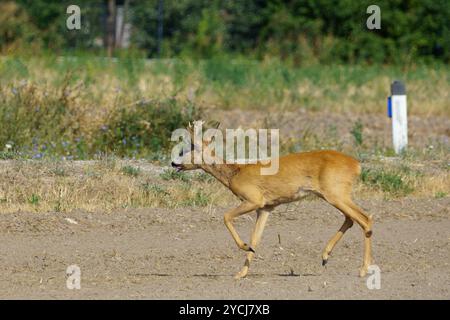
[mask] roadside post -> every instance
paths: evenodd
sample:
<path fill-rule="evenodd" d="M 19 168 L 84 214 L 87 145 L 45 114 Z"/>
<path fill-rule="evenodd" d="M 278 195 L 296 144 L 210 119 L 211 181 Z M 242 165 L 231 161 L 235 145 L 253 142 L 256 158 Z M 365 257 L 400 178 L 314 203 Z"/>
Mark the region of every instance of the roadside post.
<path fill-rule="evenodd" d="M 395 80 L 391 85 L 391 95 L 388 99 L 388 117 L 392 119 L 392 131 L 393 145 L 395 153 L 399 154 L 406 149 L 408 141 L 407 114 L 407 100 L 405 86 L 401 81 Z"/>

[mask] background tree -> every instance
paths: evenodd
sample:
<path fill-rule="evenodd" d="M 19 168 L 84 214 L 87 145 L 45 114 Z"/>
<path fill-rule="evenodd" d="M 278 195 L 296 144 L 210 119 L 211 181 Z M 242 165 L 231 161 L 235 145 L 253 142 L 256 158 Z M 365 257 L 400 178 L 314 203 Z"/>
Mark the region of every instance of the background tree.
<path fill-rule="evenodd" d="M 143 52 L 148 57 L 158 57 L 158 8 L 161 1 L 164 7 L 163 16 L 164 32 L 162 42 L 162 55 L 166 57 L 185 56 L 205 58 L 220 54 L 243 54 L 259 59 L 271 55 L 298 64 L 343 62 L 390 63 L 420 60 L 450 62 L 450 2 L 446 0 L 380 0 L 376 3 L 381 9 L 381 30 L 370 30 L 366 29 L 367 7 L 372 3 L 368 0 L 357 1 L 347 0 L 242 0 L 229 1 L 205 0 L 181 0 L 175 1 L 163 0 L 83 0 L 77 1 L 82 10 L 82 32 L 69 31 L 65 26 L 66 8 L 72 2 L 64 0 L 58 2 L 47 0 L 17 0 L 2 2 L 2 6 L 14 4 L 16 13 L 0 20 L 0 31 L 4 33 L 0 43 L 0 50 L 4 51 L 8 43 L 27 45 L 32 44 L 52 51 L 83 50 L 95 50 L 99 43 L 98 39 L 104 39 L 103 46 L 108 54 L 112 55 L 117 42 L 122 43 L 124 29 L 116 30 L 115 21 L 118 4 L 125 7 L 124 16 L 132 24 L 131 49 Z"/>

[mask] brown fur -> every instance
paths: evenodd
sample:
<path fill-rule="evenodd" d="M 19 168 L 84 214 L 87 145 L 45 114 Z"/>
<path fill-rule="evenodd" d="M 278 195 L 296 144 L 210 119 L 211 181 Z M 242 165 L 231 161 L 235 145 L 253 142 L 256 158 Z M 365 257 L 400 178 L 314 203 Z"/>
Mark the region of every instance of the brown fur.
<path fill-rule="evenodd" d="M 239 248 L 247 251 L 247 258 L 241 271 L 235 277 L 239 278 L 247 276 L 250 263 L 254 256 L 254 249 L 259 242 L 270 211 L 278 205 L 299 200 L 311 193 L 320 197 L 334 206 L 344 214 L 345 220 L 341 227 L 328 243 L 322 255 L 324 265 L 327 261 L 329 256 L 336 243 L 340 240 L 347 229 L 357 222 L 363 230 L 365 246 L 363 264 L 360 270 L 360 276 L 364 276 L 371 262 L 371 250 L 372 218 L 363 212 L 352 200 L 351 195 L 354 183 L 361 171 L 360 164 L 356 159 L 336 151 L 324 150 L 292 154 L 279 158 L 279 171 L 273 175 L 260 175 L 261 164 L 248 164 L 244 165 L 232 164 L 173 165 L 182 170 L 202 169 L 212 175 L 233 192 L 242 202 L 239 206 L 225 213 L 224 222 Z M 255 210 L 257 214 L 257 221 L 251 236 L 250 246 L 243 242 L 232 224 L 232 219 Z M 207 148 L 207 143 L 203 142 L 203 148 Z"/>

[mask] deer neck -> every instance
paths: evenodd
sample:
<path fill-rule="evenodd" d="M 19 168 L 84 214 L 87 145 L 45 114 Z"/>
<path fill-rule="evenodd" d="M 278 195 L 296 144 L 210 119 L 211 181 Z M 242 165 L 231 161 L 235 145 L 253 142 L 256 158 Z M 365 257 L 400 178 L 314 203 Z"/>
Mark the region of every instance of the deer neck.
<path fill-rule="evenodd" d="M 202 165 L 202 169 L 206 172 L 212 175 L 223 184 L 227 187 L 229 188 L 230 186 L 231 179 L 239 172 L 239 168 L 237 165 L 231 164 L 212 164 L 208 165 L 204 164 L 206 165 Z"/>

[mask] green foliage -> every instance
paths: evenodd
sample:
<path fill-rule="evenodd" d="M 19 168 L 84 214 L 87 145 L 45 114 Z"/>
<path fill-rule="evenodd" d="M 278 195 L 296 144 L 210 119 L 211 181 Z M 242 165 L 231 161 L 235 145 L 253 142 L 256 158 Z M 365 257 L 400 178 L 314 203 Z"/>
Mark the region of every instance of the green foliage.
<path fill-rule="evenodd" d="M 160 196 L 164 196 L 169 195 L 169 194 L 164 187 L 157 184 L 145 183 L 142 186 L 143 190 L 147 193 L 148 193 Z"/>
<path fill-rule="evenodd" d="M 368 30 L 366 26 L 367 15 L 366 10 L 374 1 L 324 0 L 303 0 L 281 1 L 240 0 L 232 1 L 190 0 L 172 1 L 164 0 L 162 53 L 164 57 L 185 56 L 207 58 L 225 53 L 249 54 L 257 58 L 278 57 L 298 65 L 315 63 L 356 62 L 376 63 L 395 62 L 402 63 L 411 61 L 436 59 L 446 62 L 450 62 L 450 27 L 448 21 L 450 14 L 450 2 L 445 0 L 400 1 L 380 0 L 375 3 L 381 8 L 381 30 Z M 63 50 L 97 49 L 96 40 L 104 38 L 106 7 L 104 0 L 80 0 L 76 3 L 82 8 L 82 32 L 66 30 L 65 23 L 67 16 L 64 9 L 72 2 L 66 0 L 60 1 L 38 0 L 18 0 L 1 3 L 0 7 L 0 41 L 0 51 L 23 46 L 41 47 L 57 52 Z M 133 28 L 131 43 L 133 49 L 141 50 L 148 56 L 157 57 L 158 0 L 130 1 L 130 17 Z"/>
<path fill-rule="evenodd" d="M 8 160 L 17 158 L 17 154 L 13 152 L 9 151 L 0 151 L 0 160 Z"/>
<path fill-rule="evenodd" d="M 210 202 L 210 196 L 202 190 L 198 189 L 195 193 L 194 196 L 187 199 L 181 202 L 181 206 L 194 206 L 203 207 L 209 204 Z"/>
<path fill-rule="evenodd" d="M 33 153 L 33 157 L 40 158 L 46 153 L 51 152 L 66 154 L 75 149 L 80 153 L 84 143 L 82 138 L 76 138 L 72 145 L 65 139 L 77 137 L 78 133 L 79 110 L 75 107 L 75 102 L 73 94 L 78 94 L 70 88 L 67 77 L 61 84 L 60 91 L 50 93 L 46 95 L 37 94 L 36 86 L 23 80 L 18 86 L 10 85 L 0 88 L 0 124 L 0 144 L 4 147 L 7 143 L 15 147 L 20 146 L 22 151 Z"/>
<path fill-rule="evenodd" d="M 447 192 L 439 191 L 435 193 L 435 198 L 437 199 L 444 198 L 448 196 L 448 193 Z"/>
<path fill-rule="evenodd" d="M 213 6 L 202 9 L 200 19 L 197 25 L 197 32 L 193 35 L 191 35 L 191 39 L 189 43 L 189 48 L 195 48 L 195 53 L 202 57 L 211 57 L 218 54 L 223 50 L 226 35 L 225 25 L 223 22 L 223 18 L 219 10 L 218 11 L 217 1 L 212 1 Z"/>
<path fill-rule="evenodd" d="M 201 110 L 191 102 L 180 102 L 173 98 L 160 98 L 153 100 L 145 100 L 142 93 L 131 85 L 142 75 L 144 67 L 142 60 L 132 57 L 121 58 L 115 63 L 106 63 L 102 60 L 92 60 L 83 56 L 56 63 L 54 56 L 31 61 L 27 58 L 13 56 L 0 59 L 0 124 L 0 158 L 10 158 L 16 156 L 39 159 L 48 156 L 56 156 L 68 159 L 82 159 L 91 158 L 101 153 L 114 154 L 118 156 L 135 157 L 155 157 L 167 152 L 171 143 L 170 138 L 173 130 L 185 127 L 189 121 L 201 118 Z M 107 68 L 115 76 L 122 79 L 127 93 L 127 99 L 141 99 L 134 103 L 123 103 L 118 97 L 113 106 L 107 106 L 112 109 L 101 123 L 93 121 L 88 125 L 93 106 L 88 104 L 97 103 L 91 92 L 96 90 L 95 86 L 88 85 Z M 33 81 L 31 74 L 35 72 L 48 72 L 56 75 L 43 82 Z M 31 67 L 35 62 L 39 64 L 38 70 Z M 4 149 L 7 144 L 10 149 Z M 118 92 L 117 97 L 122 93 Z"/>
<path fill-rule="evenodd" d="M 199 172 L 194 175 L 194 178 L 196 181 L 210 183 L 216 180 L 215 179 L 212 175 L 211 175 L 205 172 Z"/>
<path fill-rule="evenodd" d="M 29 16 L 25 10 L 13 2 L 0 3 L 0 52 L 13 52 L 22 47 L 28 47 L 29 43 L 33 42 L 35 47 L 40 47 L 40 39 L 37 38 L 37 29 L 32 24 Z"/>
<path fill-rule="evenodd" d="M 189 121 L 199 118 L 199 110 L 192 104 L 188 103 L 182 105 L 174 99 L 167 99 L 156 101 L 143 101 L 134 106 L 121 108 L 112 116 L 110 122 L 101 128 L 96 142 L 95 141 L 96 149 L 105 152 L 112 152 L 120 156 L 136 156 L 168 149 L 171 143 L 170 138 L 173 131 L 179 128 L 185 128 Z"/>
<path fill-rule="evenodd" d="M 32 194 L 30 198 L 28 200 L 29 203 L 33 205 L 38 205 L 40 200 L 39 196 L 35 194 Z"/>
<path fill-rule="evenodd" d="M 228 107 L 266 111 L 275 106 L 281 106 L 288 111 L 301 109 L 381 113 L 388 86 L 387 78 L 401 77 L 412 87 L 422 89 L 410 91 L 414 96 L 409 109 L 413 114 L 418 111 L 449 115 L 444 93 L 448 85 L 449 66 L 438 63 L 433 66 L 421 65 L 405 70 L 399 66 L 368 65 L 315 65 L 298 68 L 277 59 L 260 62 L 242 57 L 218 56 L 207 60 L 175 59 L 169 61 L 164 59 L 152 60 L 150 64 L 135 56 L 122 56 L 113 61 L 88 55 L 60 58 L 53 55 L 33 57 L 20 56 L 1 57 L 0 65 L 0 159 L 57 157 L 67 159 L 92 159 L 104 154 L 125 157 L 136 157 L 166 161 L 171 145 L 170 137 L 174 129 L 185 127 L 189 121 L 202 118 L 202 106 L 209 107 L 213 105 L 219 109 Z M 325 138 L 308 133 L 307 125 L 296 141 L 282 141 L 282 152 L 294 152 L 324 147 L 340 150 L 342 142 L 331 127 L 323 131 Z M 284 114 L 280 113 L 265 115 L 273 122 L 265 123 L 266 127 L 278 126 L 286 120 Z M 366 138 L 362 136 L 362 127 L 356 123 L 350 125 L 356 144 L 364 143 Z M 384 149 L 384 156 L 395 155 L 392 149 Z M 160 81 L 167 81 L 163 90 L 156 86 Z M 150 87 L 141 84 L 148 81 L 153 82 Z M 188 97 L 192 87 L 195 91 L 192 97 Z"/>
<path fill-rule="evenodd" d="M 399 169 L 393 169 L 388 171 L 379 169 L 380 170 L 370 169 L 363 169 L 361 176 L 363 183 L 369 186 L 380 190 L 387 194 L 394 196 L 406 196 L 414 191 L 412 184 L 408 181 L 407 176 L 412 174 L 411 173 L 408 168 L 403 168 Z"/>
<path fill-rule="evenodd" d="M 62 167 L 57 166 L 56 168 L 55 166 L 55 168 L 51 170 L 52 174 L 56 175 L 54 176 L 65 177 L 69 175 L 67 171 Z"/>
<path fill-rule="evenodd" d="M 138 177 L 141 171 L 140 169 L 129 165 L 122 167 L 122 172 L 126 175 L 133 177 Z"/>
<path fill-rule="evenodd" d="M 394 62 L 404 62 L 418 57 L 438 59 L 449 62 L 450 54 L 450 28 L 448 24 L 450 13 L 450 3 L 444 0 L 440 1 L 431 0 L 402 2 L 398 1 L 381 0 L 376 3 L 381 8 L 381 30 L 368 30 L 366 26 L 367 14 L 365 9 L 374 2 L 368 0 L 360 1 L 305 0 L 283 1 L 276 0 L 264 1 L 254 0 L 226 1 L 185 0 L 173 2 L 166 0 L 164 14 L 165 38 L 164 42 L 165 56 L 171 56 L 181 52 L 195 56 L 208 57 L 222 51 L 252 54 L 257 57 L 275 56 L 303 65 L 316 62 L 326 63 L 363 61 L 371 63 Z M 136 34 L 138 47 L 145 48 L 152 56 L 156 50 L 156 38 L 157 0 L 147 0 L 136 3 L 133 24 L 144 32 Z"/>
<path fill-rule="evenodd" d="M 351 134 L 353 135 L 355 142 L 357 146 L 361 146 L 363 142 L 363 133 L 362 135 L 363 127 L 361 121 L 357 121 L 353 126 L 353 127 L 351 130 Z"/>
<path fill-rule="evenodd" d="M 161 172 L 160 177 L 164 180 L 168 181 L 169 180 L 179 180 L 185 182 L 189 182 L 190 180 L 188 175 L 184 172 L 179 172 L 173 169 L 166 169 L 162 174 Z"/>
<path fill-rule="evenodd" d="M 29 17 L 22 25 L 27 29 L 33 30 L 32 36 L 40 42 L 42 47 L 48 49 L 58 51 L 62 49 L 71 49 L 76 48 L 81 49 L 94 47 L 94 42 L 95 38 L 101 36 L 104 28 L 101 22 L 101 18 L 104 12 L 105 8 L 102 0 L 79 0 L 75 3 L 69 0 L 49 1 L 51 0 L 14 0 L 26 14 Z M 65 9 L 71 4 L 76 4 L 81 8 L 82 16 L 82 30 L 68 30 L 66 24 L 66 20 L 68 16 Z M 0 18 L 0 29 L 2 23 Z M 31 37 L 27 33 L 26 37 Z"/>

